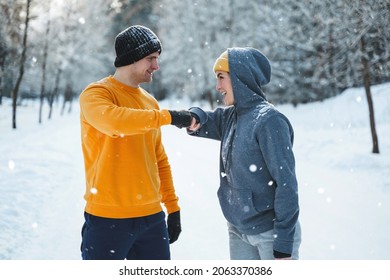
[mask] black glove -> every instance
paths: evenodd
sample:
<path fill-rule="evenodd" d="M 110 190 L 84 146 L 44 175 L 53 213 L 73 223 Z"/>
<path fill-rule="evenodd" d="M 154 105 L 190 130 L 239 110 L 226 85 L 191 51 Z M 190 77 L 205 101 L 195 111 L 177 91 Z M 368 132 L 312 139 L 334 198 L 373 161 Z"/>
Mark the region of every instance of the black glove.
<path fill-rule="evenodd" d="M 179 111 L 169 110 L 170 116 L 171 114 L 171 120 L 172 118 L 171 124 L 176 126 L 179 128 L 188 127 L 191 125 L 192 117 L 189 111 L 183 110 Z"/>
<path fill-rule="evenodd" d="M 169 241 L 170 244 L 174 243 L 178 238 L 181 232 L 181 226 L 180 215 L 180 211 L 176 211 L 178 212 L 174 212 L 168 215 L 167 223 L 168 227 Z"/>
<path fill-rule="evenodd" d="M 291 254 L 280 252 L 274 250 L 273 253 L 275 258 L 290 258 L 291 256 Z"/>

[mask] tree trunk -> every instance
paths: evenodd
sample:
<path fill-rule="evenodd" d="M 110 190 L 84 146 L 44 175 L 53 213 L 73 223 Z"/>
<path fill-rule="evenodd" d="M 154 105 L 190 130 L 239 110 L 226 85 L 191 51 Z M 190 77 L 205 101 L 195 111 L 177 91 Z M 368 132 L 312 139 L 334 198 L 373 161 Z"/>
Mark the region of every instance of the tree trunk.
<path fill-rule="evenodd" d="M 12 109 L 13 107 L 12 114 L 12 128 L 16 130 L 16 114 L 17 100 L 19 89 L 24 73 L 24 66 L 26 58 L 27 42 L 27 37 L 29 20 L 29 16 L 30 6 L 31 0 L 27 0 L 26 12 L 25 27 L 23 39 L 23 46 L 21 57 L 19 73 L 18 79 L 12 92 Z"/>
<path fill-rule="evenodd" d="M 50 29 L 50 17 L 49 19 L 46 28 L 46 34 L 44 50 L 42 68 L 42 75 L 41 88 L 40 97 L 39 116 L 39 123 L 42 123 L 42 112 L 44 100 L 45 93 L 46 73 L 46 68 L 48 53 L 48 45 Z M 49 9 L 49 16 L 50 14 L 50 7 Z"/>
<path fill-rule="evenodd" d="M 360 39 L 360 48 L 362 53 L 362 57 L 361 61 L 363 66 L 363 76 L 364 86 L 366 94 L 369 110 L 369 114 L 371 131 L 373 146 L 372 152 L 375 153 L 379 154 L 379 147 L 377 134 L 375 124 L 374 108 L 373 104 L 371 91 L 370 88 L 370 75 L 368 61 L 366 57 L 365 56 L 365 50 L 366 50 L 364 37 L 362 36 Z"/>
<path fill-rule="evenodd" d="M 72 111 L 73 97 L 74 96 L 72 96 L 69 102 L 68 113 L 70 114 Z"/>
<path fill-rule="evenodd" d="M 56 77 L 55 83 L 55 87 L 53 91 L 49 93 L 48 97 L 49 105 L 49 112 L 48 119 L 51 119 L 53 107 L 54 100 L 58 93 L 60 78 L 62 71 L 61 67 L 59 67 Z"/>
<path fill-rule="evenodd" d="M 61 116 L 63 115 L 65 110 L 66 104 L 68 102 L 70 103 L 70 107 L 71 107 L 71 103 L 73 98 L 73 91 L 70 85 L 68 84 L 65 89 L 64 94 L 63 102 L 61 112 Z M 70 108 L 69 111 L 70 113 Z"/>
<path fill-rule="evenodd" d="M 3 79 L 4 73 L 4 66 L 2 63 L 0 66 L 0 105 L 2 105 L 2 101 L 4 89 L 3 83 L 4 77 Z"/>
<path fill-rule="evenodd" d="M 2 105 L 2 100 L 4 92 L 4 80 L 5 66 L 6 48 L 5 43 L 3 44 L 0 40 L 0 105 Z"/>
<path fill-rule="evenodd" d="M 334 34 L 334 30 L 333 23 L 330 23 L 329 28 L 329 35 L 328 40 L 329 38 L 328 46 L 329 64 L 329 76 L 331 80 L 331 84 L 332 94 L 334 97 L 337 93 L 337 84 L 335 76 L 335 69 L 334 71 L 335 65 L 335 61 Z"/>
<path fill-rule="evenodd" d="M 364 32 L 360 37 L 359 44 L 360 42 L 361 60 L 363 71 L 363 81 L 367 99 L 369 111 L 369 115 L 371 132 L 372 140 L 373 144 L 372 153 L 379 154 L 379 147 L 377 134 L 375 124 L 375 117 L 371 91 L 370 89 L 371 81 L 368 57 L 367 58 L 368 53 L 366 45 L 365 36 Z M 363 9 L 358 13 L 359 21 L 359 30 L 365 30 L 364 23 L 364 18 L 365 10 Z M 364 4 L 363 0 L 359 3 Z"/>

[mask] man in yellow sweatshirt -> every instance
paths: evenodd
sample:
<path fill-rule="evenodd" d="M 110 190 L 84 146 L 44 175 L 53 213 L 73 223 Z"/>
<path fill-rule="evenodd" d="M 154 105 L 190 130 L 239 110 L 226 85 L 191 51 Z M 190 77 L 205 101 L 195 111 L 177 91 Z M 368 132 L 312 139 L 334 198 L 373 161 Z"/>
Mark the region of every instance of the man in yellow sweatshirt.
<path fill-rule="evenodd" d="M 86 182 L 85 201 L 85 222 L 82 229 L 81 255 L 83 259 L 170 259 L 169 244 L 177 240 L 181 231 L 180 210 L 174 188 L 170 165 L 162 143 L 160 126 L 171 124 L 180 128 L 190 126 L 192 118 L 188 111 L 176 111 L 160 109 L 156 100 L 148 92 L 141 88 L 139 84 L 151 82 L 154 71 L 159 69 L 158 61 L 161 50 L 161 43 L 157 36 L 148 28 L 137 25 L 130 27 L 119 33 L 115 39 L 116 58 L 114 64 L 116 69 L 114 74 L 87 86 L 80 96 L 80 115 L 82 148 L 84 159 Z M 165 206 L 168 216 L 166 224 L 164 211 L 161 204 Z"/>

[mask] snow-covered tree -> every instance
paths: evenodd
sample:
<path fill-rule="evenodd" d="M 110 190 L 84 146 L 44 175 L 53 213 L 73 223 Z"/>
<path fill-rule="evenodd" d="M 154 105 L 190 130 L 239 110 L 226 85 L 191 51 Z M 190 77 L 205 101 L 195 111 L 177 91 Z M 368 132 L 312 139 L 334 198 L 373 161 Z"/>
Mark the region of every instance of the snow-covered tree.
<path fill-rule="evenodd" d="M 31 0 L 27 0 L 25 8 L 24 24 L 23 31 L 21 50 L 21 55 L 19 65 L 19 70 L 16 82 L 14 87 L 12 91 L 12 128 L 15 129 L 17 128 L 16 119 L 16 114 L 17 102 L 19 91 L 20 85 L 24 76 L 27 47 L 27 40 L 28 28 L 30 20 L 30 8 Z"/>
<path fill-rule="evenodd" d="M 54 97 L 60 95 L 69 84 L 77 94 L 89 83 L 113 71 L 114 49 L 114 37 L 129 25 L 140 24 L 150 27 L 162 39 L 163 49 L 160 59 L 161 70 L 156 73 L 153 83 L 144 86 L 159 99 L 169 96 L 194 100 L 209 100 L 214 107 L 220 96 L 215 89 L 215 79 L 212 67 L 215 60 L 227 47 L 250 46 L 260 49 L 271 61 L 272 71 L 271 83 L 265 87 L 266 94 L 272 103 L 288 102 L 295 104 L 320 100 L 336 95 L 347 87 L 363 86 L 361 57 L 367 57 L 372 84 L 390 80 L 389 35 L 389 0 L 375 1 L 351 0 L 310 0 L 306 1 L 276 0 L 219 1 L 215 0 L 166 0 L 152 1 L 130 0 L 83 0 L 51 0 L 52 8 L 49 14 L 45 8 L 50 2 L 32 1 L 31 29 L 26 64 L 26 76 L 21 85 L 24 91 L 39 92 L 44 62 L 46 59 L 45 95 Z M 0 37 L 0 51 L 7 54 L 1 56 L 0 65 L 3 69 L 0 85 L 5 85 L 4 80 L 14 76 L 17 62 L 10 54 L 14 51 L 14 56 L 20 53 L 20 23 L 13 19 L 20 17 L 20 9 L 24 4 L 23 0 L 0 0 L 1 24 L 0 31 L 6 38 Z M 364 56 L 359 46 L 362 33 L 366 43 Z M 14 74 L 5 78 L 5 72 Z M 364 14 L 363 21 L 359 20 L 360 14 Z M 49 98 L 51 102 L 57 99 Z"/>
<path fill-rule="evenodd" d="M 219 1 L 211 0 L 207 0 L 193 1 L 189 0 L 181 1 L 171 1 L 165 0 L 157 7 L 156 11 L 161 17 L 158 31 L 163 42 L 163 52 L 161 58 L 161 67 L 162 85 L 167 93 L 167 95 L 173 95 L 179 98 L 187 97 L 193 100 L 208 100 L 214 106 L 213 102 L 218 100 L 215 96 L 215 78 L 212 69 L 215 59 L 228 47 L 232 41 L 230 29 L 232 20 L 231 16 L 230 7 Z"/>
<path fill-rule="evenodd" d="M 2 104 L 2 97 L 5 96 L 10 97 L 14 82 L 17 70 L 17 64 L 15 59 L 18 55 L 18 50 L 22 40 L 21 31 L 20 27 L 23 26 L 22 21 L 23 21 L 22 12 L 25 5 L 25 1 L 18 0 L 14 1 L 8 0 L 0 0 L 0 104 Z"/>

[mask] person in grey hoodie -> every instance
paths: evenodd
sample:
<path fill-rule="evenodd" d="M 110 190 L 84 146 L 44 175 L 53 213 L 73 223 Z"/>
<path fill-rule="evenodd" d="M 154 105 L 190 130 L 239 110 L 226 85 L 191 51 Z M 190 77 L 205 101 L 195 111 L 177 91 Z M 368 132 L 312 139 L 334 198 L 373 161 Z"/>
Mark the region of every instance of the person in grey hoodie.
<path fill-rule="evenodd" d="M 272 105 L 268 101 L 262 89 L 271 79 L 271 67 L 268 59 L 257 49 L 247 47 L 245 48 L 229 48 L 216 60 L 214 68 L 217 78 L 216 88 L 223 96 L 226 107 L 220 107 L 212 111 L 204 111 L 197 106 L 189 109 L 195 120 L 187 130 L 190 135 L 212 139 L 221 141 L 220 152 L 220 185 L 218 191 L 218 197 L 222 211 L 228 223 L 230 259 L 298 259 L 301 240 L 301 231 L 298 219 L 299 213 L 298 185 L 295 170 L 295 161 L 293 149 L 294 132 L 289 120 Z"/>

